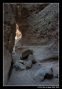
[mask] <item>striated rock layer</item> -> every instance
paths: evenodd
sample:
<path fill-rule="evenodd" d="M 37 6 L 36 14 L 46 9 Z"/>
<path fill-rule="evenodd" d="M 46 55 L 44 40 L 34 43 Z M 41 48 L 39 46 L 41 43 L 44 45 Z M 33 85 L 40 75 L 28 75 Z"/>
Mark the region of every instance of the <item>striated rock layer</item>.
<path fill-rule="evenodd" d="M 36 13 L 35 11 L 39 10 L 38 9 L 37 7 L 36 10 L 32 12 L 29 16 L 27 16 L 23 15 L 26 17 L 21 18 L 20 21 L 19 25 L 19 29 L 22 33 L 22 37 L 21 42 L 24 46 L 24 44 L 29 45 L 38 45 L 36 44 L 41 45 L 53 40 L 54 39 L 55 40 L 59 39 L 57 38 L 58 36 L 58 12 L 59 14 L 58 8 L 58 4 L 54 3 L 56 4 L 49 4 L 46 6 L 45 7 L 45 8 L 40 10 Z M 24 12 L 24 11 L 25 10 L 21 11 Z M 25 13 L 27 11 L 26 9 Z"/>

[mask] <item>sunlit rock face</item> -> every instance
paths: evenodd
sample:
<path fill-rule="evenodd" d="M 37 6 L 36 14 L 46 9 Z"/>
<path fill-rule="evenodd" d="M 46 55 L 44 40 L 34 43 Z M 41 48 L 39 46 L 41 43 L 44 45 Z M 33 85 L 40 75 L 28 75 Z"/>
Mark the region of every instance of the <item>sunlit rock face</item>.
<path fill-rule="evenodd" d="M 20 39 L 22 38 L 22 34 L 19 30 L 19 26 L 16 24 L 16 33 L 15 40 Z"/>

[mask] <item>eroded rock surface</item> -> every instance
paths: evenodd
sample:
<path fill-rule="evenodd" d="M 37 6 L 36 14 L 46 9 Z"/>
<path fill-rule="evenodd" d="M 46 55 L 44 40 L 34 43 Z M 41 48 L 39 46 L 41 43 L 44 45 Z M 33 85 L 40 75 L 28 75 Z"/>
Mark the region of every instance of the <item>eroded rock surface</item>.
<path fill-rule="evenodd" d="M 3 80 L 5 86 L 6 83 L 7 85 L 8 79 L 8 74 L 10 69 L 11 63 L 12 58 L 11 60 L 11 54 L 9 52 L 5 47 L 4 49 L 4 60 L 3 61 L 4 65 L 3 63 L 4 71 L 3 69 L 4 77 L 3 75 L 4 81 Z"/>
<path fill-rule="evenodd" d="M 26 67 L 26 69 L 30 69 L 32 67 L 32 65 L 36 63 L 36 61 L 33 54 L 29 54 L 28 57 L 26 59 L 25 58 L 24 59 L 22 58 L 22 56 L 21 57 L 17 53 L 14 53 L 12 54 L 12 60 L 13 60 L 13 63 L 16 69 L 17 67 L 23 69 L 22 66 L 25 66 Z M 22 60 L 23 59 L 23 60 Z M 25 68 L 24 69 L 25 69 Z"/>
<path fill-rule="evenodd" d="M 15 17 L 12 11 L 11 5 L 9 4 L 4 4 L 4 14 L 3 12 L 4 16 L 4 46 L 10 51 L 8 52 L 12 52 L 15 40 L 14 38 L 15 38 L 16 25 L 15 21 Z"/>
<path fill-rule="evenodd" d="M 4 67 L 4 71 L 3 69 L 4 73 L 4 84 L 8 83 L 7 82 L 8 74 L 10 69 L 12 58 L 11 57 L 11 53 L 13 49 L 15 38 L 14 40 L 15 36 L 15 31 L 16 31 L 15 27 L 16 29 L 15 24 L 15 20 L 14 15 L 12 11 L 11 5 L 9 4 L 4 4 L 3 7 L 4 11 L 3 12 L 4 20 L 3 25 L 4 23 L 3 27 L 4 25 L 3 29 L 4 28 L 3 30 L 4 34 L 3 33 L 4 41 L 4 45 L 3 43 L 4 47 L 4 60 L 3 58 L 4 62 L 4 65 L 3 63 Z M 9 54 L 10 54 L 10 55 L 9 56 Z"/>
<path fill-rule="evenodd" d="M 53 77 L 53 69 L 51 65 L 48 66 L 40 68 L 36 73 L 35 72 L 34 79 L 38 81 L 42 81 L 46 79 L 52 79 Z"/>
<path fill-rule="evenodd" d="M 27 67 L 23 64 L 19 62 L 17 62 L 14 64 L 14 68 L 17 70 L 25 70 L 26 68 Z"/>
<path fill-rule="evenodd" d="M 58 3 L 50 3 L 44 4 L 46 3 L 43 3 L 39 4 L 4 4 L 4 14 L 4 45 L 5 49 L 4 56 L 4 74 L 5 84 L 12 85 L 25 85 L 23 84 L 30 85 L 46 85 L 44 84 L 51 85 L 58 85 L 59 83 L 58 78 L 56 79 L 53 78 L 53 74 L 57 73 L 57 75 L 59 71 L 57 71 L 58 69 L 58 65 L 55 65 L 59 62 L 52 63 L 48 62 L 48 64 L 53 64 L 53 70 L 52 72 L 52 68 L 47 67 L 47 62 L 41 63 L 39 64 L 41 65 L 36 65 L 40 62 L 45 59 L 49 59 L 47 58 L 58 56 L 58 42 L 59 38 L 58 37 L 59 23 L 58 19 L 59 17 L 59 13 L 58 9 L 59 5 Z M 15 49 L 14 54 L 12 54 L 14 44 L 15 42 L 16 24 L 18 24 L 19 28 L 19 32 L 20 30 L 22 34 L 22 38 L 16 42 Z M 12 59 L 14 64 L 14 65 L 12 73 L 8 82 L 8 84 L 7 81 L 8 73 L 10 68 L 11 62 Z M 26 49 L 33 50 L 33 55 L 31 55 L 30 51 L 22 51 L 25 50 Z M 45 80 L 45 81 L 41 83 L 40 80 L 48 79 L 49 77 L 53 79 L 51 80 Z M 22 60 L 22 52 L 23 52 L 23 58 L 27 57 L 26 60 Z M 37 77 L 33 80 L 33 75 L 35 75 L 35 72 Z M 44 64 L 46 65 L 44 69 L 42 68 Z M 11 53 L 12 55 L 9 55 L 9 51 Z M 15 71 L 17 70 L 21 70 L 23 71 Z M 39 82 L 37 82 L 37 78 L 38 78 Z M 14 70 L 14 66 L 15 68 L 16 70 Z M 34 63 L 32 62 L 35 61 Z M 7 54 L 7 58 L 6 56 Z"/>
<path fill-rule="evenodd" d="M 28 57 L 31 53 L 33 56 L 33 51 L 31 50 L 26 50 L 22 52 L 22 56 L 23 60 L 27 58 L 28 58 Z"/>

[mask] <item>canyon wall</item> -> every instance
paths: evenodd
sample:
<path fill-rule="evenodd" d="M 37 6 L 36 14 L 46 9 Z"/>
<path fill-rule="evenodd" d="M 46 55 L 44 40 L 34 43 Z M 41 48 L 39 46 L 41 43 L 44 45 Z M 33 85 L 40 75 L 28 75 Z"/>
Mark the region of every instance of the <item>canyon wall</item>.
<path fill-rule="evenodd" d="M 57 3 L 50 3 L 44 4 L 45 3 L 41 4 L 30 4 L 30 7 L 29 4 L 24 4 L 20 6 L 20 4 L 18 7 L 21 12 L 18 16 L 19 16 L 18 18 L 19 20 L 17 22 L 19 26 L 19 30 L 21 31 L 22 35 L 22 37 L 18 42 L 15 47 L 15 49 L 26 46 L 27 48 L 28 50 L 28 48 L 33 50 L 34 52 L 35 57 L 37 60 L 41 60 L 48 59 L 50 57 L 58 56 L 59 54 L 58 49 L 59 51 L 59 44 L 58 46 L 59 38 L 59 33 L 58 35 L 59 31 L 59 4 Z M 34 47 L 29 47 L 32 46 Z M 21 6 L 21 10 L 20 8 Z M 39 46 L 41 47 L 38 47 Z"/>
<path fill-rule="evenodd" d="M 3 46 L 4 44 L 4 55 L 3 53 L 4 58 L 3 56 L 4 60 L 3 58 L 4 64 L 3 63 L 4 68 L 3 72 L 4 74 L 4 78 L 3 76 L 4 80 L 3 78 L 4 81 L 3 81 L 5 85 L 7 83 L 9 70 L 10 69 L 12 58 L 11 60 L 11 55 L 13 48 L 15 40 L 15 37 L 16 25 L 14 14 L 13 14 L 11 6 L 8 4 L 3 4 L 3 35 L 4 41 Z"/>
<path fill-rule="evenodd" d="M 39 9 L 36 8 L 36 11 L 38 12 L 33 11 L 30 16 L 25 17 L 23 20 L 23 21 L 20 22 L 20 27 L 19 25 L 20 29 L 21 33 L 22 31 L 22 39 L 21 43 L 23 44 L 27 44 L 32 45 L 30 44 L 34 45 L 39 44 L 37 45 L 42 45 L 44 42 L 44 44 L 48 42 L 53 40 L 54 39 L 59 39 L 57 38 L 58 36 L 58 12 L 59 14 L 58 8 L 58 4 L 50 4 L 46 6 L 45 7 L 45 8 L 38 11 L 37 10 Z"/>
<path fill-rule="evenodd" d="M 19 6 L 19 8 L 21 7 L 21 9 L 18 10 L 22 12 L 18 15 L 19 17 L 18 16 L 19 20 L 17 22 L 19 26 L 19 30 L 21 31 L 22 35 L 22 39 L 18 41 L 20 42 L 17 43 L 18 46 L 22 44 L 23 45 L 32 45 L 30 46 L 34 45 L 34 46 L 38 45 L 42 46 L 40 45 L 47 45 L 52 44 L 50 48 L 51 49 L 59 50 L 58 49 L 58 45 L 59 37 L 58 39 L 59 27 L 59 4 L 57 3 L 50 3 L 44 4 L 45 3 L 41 4 L 30 4 L 30 7 L 29 4 L 24 4 L 21 6 Z"/>

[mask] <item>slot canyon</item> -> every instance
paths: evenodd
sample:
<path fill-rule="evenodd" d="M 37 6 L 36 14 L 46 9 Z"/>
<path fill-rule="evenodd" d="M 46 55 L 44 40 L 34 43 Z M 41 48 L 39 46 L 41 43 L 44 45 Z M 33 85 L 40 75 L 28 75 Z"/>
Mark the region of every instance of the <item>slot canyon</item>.
<path fill-rule="evenodd" d="M 59 3 L 4 3 L 3 6 L 3 34 L 4 42 L 3 47 L 4 51 L 3 63 L 3 85 L 6 86 L 10 86 L 8 85 L 15 86 L 13 85 L 20 86 L 47 86 L 51 85 L 54 86 L 59 86 Z"/>

